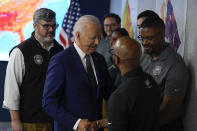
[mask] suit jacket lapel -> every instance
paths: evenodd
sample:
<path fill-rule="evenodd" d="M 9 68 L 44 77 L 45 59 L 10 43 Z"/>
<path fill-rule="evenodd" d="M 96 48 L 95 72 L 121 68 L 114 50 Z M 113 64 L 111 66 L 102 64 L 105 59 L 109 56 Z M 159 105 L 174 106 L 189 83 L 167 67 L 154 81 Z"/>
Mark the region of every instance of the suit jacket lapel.
<path fill-rule="evenodd" d="M 74 47 L 73 43 L 70 47 L 73 55 L 74 59 L 73 58 L 76 67 L 78 68 L 82 75 L 82 77 L 88 84 L 89 82 L 89 80 L 86 72 L 81 60 L 79 55 Z"/>
<path fill-rule="evenodd" d="M 91 91 L 92 89 L 92 92 L 94 92 L 91 84 L 88 77 L 87 73 L 83 65 L 79 55 L 76 50 L 73 44 L 70 46 L 70 48 L 74 58 L 74 60 L 76 64 L 75 66 L 77 67 L 82 74 L 82 78 L 87 82 L 90 88 Z M 93 52 L 92 56 L 94 64 L 97 77 L 98 83 L 97 91 L 95 92 L 97 92 L 96 96 L 96 100 L 98 98 L 100 89 L 99 90 L 100 84 L 100 82 L 101 80 L 99 72 L 100 72 L 99 70 L 99 66 L 98 59 Z M 95 99 L 95 97 L 94 93 L 92 93 L 92 95 Z"/>

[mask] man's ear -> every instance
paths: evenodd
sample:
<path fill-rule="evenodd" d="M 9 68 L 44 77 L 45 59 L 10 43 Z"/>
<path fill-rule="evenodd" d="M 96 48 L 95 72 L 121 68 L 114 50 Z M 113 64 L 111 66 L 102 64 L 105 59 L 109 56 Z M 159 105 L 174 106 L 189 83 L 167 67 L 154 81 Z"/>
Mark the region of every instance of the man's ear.
<path fill-rule="evenodd" d="M 75 36 L 77 40 L 80 40 L 80 32 L 76 32 Z"/>
<path fill-rule="evenodd" d="M 34 23 L 33 25 L 34 29 L 36 29 L 38 25 Z"/>

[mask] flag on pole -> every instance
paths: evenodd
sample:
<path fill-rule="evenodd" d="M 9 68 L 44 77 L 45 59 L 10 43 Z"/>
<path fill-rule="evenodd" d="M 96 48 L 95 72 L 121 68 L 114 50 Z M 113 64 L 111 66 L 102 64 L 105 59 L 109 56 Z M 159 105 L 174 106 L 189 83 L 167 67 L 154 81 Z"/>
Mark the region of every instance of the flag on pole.
<path fill-rule="evenodd" d="M 167 14 L 165 20 L 166 24 L 165 22 L 166 26 L 166 38 L 171 45 L 174 50 L 177 51 L 177 50 L 181 43 L 179 35 L 176 21 L 173 9 L 173 7 L 170 0 L 168 0 L 167 7 Z"/>
<path fill-rule="evenodd" d="M 130 8 L 128 0 L 127 0 L 124 7 L 123 18 L 123 26 L 128 32 L 130 37 L 133 37 L 133 32 L 132 23 L 131 19 Z"/>
<path fill-rule="evenodd" d="M 60 31 L 59 38 L 59 43 L 65 48 L 69 47 L 72 43 L 74 41 L 73 34 L 73 27 L 76 21 L 80 18 L 81 14 L 80 11 L 80 7 L 79 0 L 71 0 L 70 5 L 68 11 L 65 15 L 63 21 Z"/>

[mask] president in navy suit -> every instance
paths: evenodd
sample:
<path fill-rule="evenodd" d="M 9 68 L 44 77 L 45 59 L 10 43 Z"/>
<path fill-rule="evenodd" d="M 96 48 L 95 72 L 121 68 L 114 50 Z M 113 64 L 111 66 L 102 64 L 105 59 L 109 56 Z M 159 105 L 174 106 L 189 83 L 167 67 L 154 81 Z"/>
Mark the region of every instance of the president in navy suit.
<path fill-rule="evenodd" d="M 76 23 L 74 27 L 74 31 L 75 41 L 70 47 L 56 55 L 51 59 L 49 66 L 44 89 L 43 100 L 43 107 L 47 114 L 49 114 L 54 120 L 54 131 L 70 131 L 74 130 L 81 131 L 90 131 L 92 122 L 102 118 L 102 99 L 104 98 L 108 99 L 109 96 L 113 90 L 113 86 L 109 75 L 107 70 L 107 66 L 103 56 L 95 52 L 95 50 L 100 40 L 102 31 L 101 26 L 98 19 L 94 16 L 90 15 L 85 15 L 80 18 Z M 91 67 L 91 71 L 93 75 L 89 75 L 89 63 Z"/>

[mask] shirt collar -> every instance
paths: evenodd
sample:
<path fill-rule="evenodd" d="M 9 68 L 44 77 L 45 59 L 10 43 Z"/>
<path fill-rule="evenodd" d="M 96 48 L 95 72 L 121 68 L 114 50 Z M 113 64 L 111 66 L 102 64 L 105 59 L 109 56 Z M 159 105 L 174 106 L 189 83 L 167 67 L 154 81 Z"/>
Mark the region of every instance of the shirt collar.
<path fill-rule="evenodd" d="M 53 46 L 54 48 L 54 43 L 53 42 L 48 45 L 50 46 L 46 47 L 43 43 L 39 42 L 42 47 L 43 48 L 47 50 L 48 52 Z"/>
<path fill-rule="evenodd" d="M 79 55 L 81 59 L 84 59 L 86 54 L 80 49 L 78 45 L 74 42 L 74 46 Z"/>
<path fill-rule="evenodd" d="M 159 56 L 159 57 L 154 60 L 164 60 L 168 58 L 169 54 L 171 54 L 172 50 L 169 44 L 167 42 L 166 44 L 167 46 L 166 47 Z"/>
<path fill-rule="evenodd" d="M 143 73 L 142 68 L 140 66 L 138 67 L 137 68 L 127 72 L 122 76 L 122 81 L 125 81 L 127 78 L 139 76 L 139 74 Z"/>

